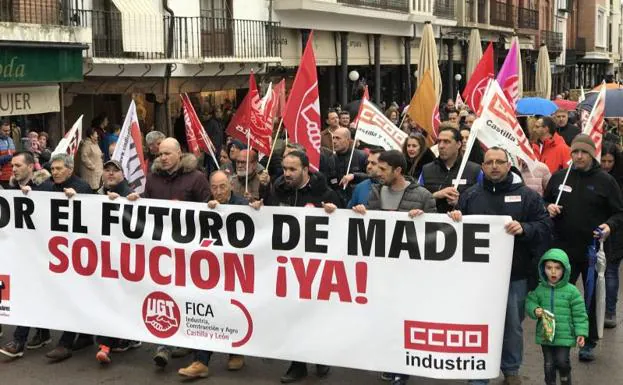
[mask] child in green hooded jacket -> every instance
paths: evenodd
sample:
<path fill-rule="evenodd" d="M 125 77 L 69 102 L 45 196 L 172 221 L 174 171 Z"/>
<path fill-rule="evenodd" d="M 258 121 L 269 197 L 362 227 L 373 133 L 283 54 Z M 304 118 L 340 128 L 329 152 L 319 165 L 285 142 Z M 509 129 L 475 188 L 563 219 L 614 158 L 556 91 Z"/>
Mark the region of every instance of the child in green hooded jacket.
<path fill-rule="evenodd" d="M 538 287 L 529 293 L 526 299 L 526 313 L 532 318 L 537 320 L 536 341 L 542 348 L 544 359 L 545 383 L 549 385 L 556 385 L 557 369 L 560 375 L 562 385 L 571 385 L 570 349 L 577 345 L 582 348 L 585 339 L 588 335 L 588 318 L 583 297 L 577 288 L 569 282 L 571 268 L 567 254 L 561 249 L 550 249 L 541 258 L 538 268 L 540 283 Z M 555 324 L 553 329 L 546 319 L 550 313 L 554 315 Z"/>

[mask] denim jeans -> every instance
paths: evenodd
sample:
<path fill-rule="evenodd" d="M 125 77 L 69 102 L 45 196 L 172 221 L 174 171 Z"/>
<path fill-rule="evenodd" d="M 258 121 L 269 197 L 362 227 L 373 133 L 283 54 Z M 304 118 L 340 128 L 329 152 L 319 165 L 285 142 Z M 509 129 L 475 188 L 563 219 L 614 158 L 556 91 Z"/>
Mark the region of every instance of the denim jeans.
<path fill-rule="evenodd" d="M 606 293 L 606 313 L 609 314 L 616 315 L 616 309 L 619 286 L 619 270 L 621 263 L 620 258 L 618 261 L 607 264 L 605 273 Z"/>
<path fill-rule="evenodd" d="M 544 361 L 545 385 L 556 385 L 557 372 L 560 372 L 561 384 L 566 385 L 571 385 L 571 379 L 570 348 L 561 346 L 548 346 L 542 345 Z"/>
<path fill-rule="evenodd" d="M 24 344 L 26 344 L 28 336 L 29 333 L 31 328 L 27 326 L 17 326 L 15 329 L 13 336 L 15 341 Z M 49 338 L 51 332 L 47 329 L 36 329 L 37 333 L 42 333 Z"/>
<path fill-rule="evenodd" d="M 517 375 L 522 362 L 523 354 L 523 332 L 522 323 L 525 317 L 525 299 L 527 295 L 527 280 L 521 280 L 511 281 L 509 287 L 503 342 L 501 362 L 501 370 L 505 376 L 512 375 Z M 488 384 L 490 380 L 472 380 L 468 382 L 473 385 L 481 385 Z"/>
<path fill-rule="evenodd" d="M 208 366 L 212 353 L 211 351 L 197 350 L 194 353 L 194 361 L 198 361 L 207 366 Z"/>

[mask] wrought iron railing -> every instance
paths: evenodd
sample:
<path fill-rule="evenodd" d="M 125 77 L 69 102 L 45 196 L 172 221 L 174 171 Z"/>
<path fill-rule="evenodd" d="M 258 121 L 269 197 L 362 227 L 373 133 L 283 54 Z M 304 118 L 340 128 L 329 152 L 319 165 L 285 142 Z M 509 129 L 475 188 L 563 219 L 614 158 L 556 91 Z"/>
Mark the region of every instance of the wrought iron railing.
<path fill-rule="evenodd" d="M 540 30 L 540 38 L 541 44 L 546 44 L 549 51 L 552 52 L 561 52 L 563 47 L 563 34 L 560 32 L 549 31 L 545 30 Z"/>
<path fill-rule="evenodd" d="M 87 56 L 102 58 L 164 59 L 219 58 L 256 59 L 281 56 L 281 52 L 279 23 L 274 22 L 202 16 L 192 17 L 177 17 L 153 15 L 134 15 L 122 14 L 117 11 L 76 10 L 71 17 L 74 22 L 82 26 L 92 28 L 93 40 Z"/>
<path fill-rule="evenodd" d="M 338 3 L 346 4 L 356 6 L 366 7 L 379 9 L 384 10 L 388 10 L 404 12 L 409 12 L 409 0 L 337 0 Z"/>
<path fill-rule="evenodd" d="M 531 29 L 538 30 L 539 25 L 538 24 L 538 11 L 526 8 L 518 7 L 518 28 Z"/>
<path fill-rule="evenodd" d="M 455 0 L 436 0 L 434 5 L 434 9 L 433 14 L 438 17 L 449 19 L 455 19 Z"/>
<path fill-rule="evenodd" d="M 503 27 L 514 28 L 513 12 L 514 12 L 513 5 L 508 3 L 504 1 L 499 1 L 491 0 L 490 5 L 490 24 Z"/>

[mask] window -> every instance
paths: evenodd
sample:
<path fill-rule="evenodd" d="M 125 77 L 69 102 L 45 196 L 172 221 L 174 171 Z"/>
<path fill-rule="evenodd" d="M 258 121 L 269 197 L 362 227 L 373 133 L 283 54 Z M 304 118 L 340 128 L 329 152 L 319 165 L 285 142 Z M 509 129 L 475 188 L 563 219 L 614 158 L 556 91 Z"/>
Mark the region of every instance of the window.
<path fill-rule="evenodd" d="M 607 43 L 606 37 L 607 31 L 607 23 L 606 10 L 600 7 L 597 10 L 596 26 L 595 41 L 595 46 L 605 48 Z"/>

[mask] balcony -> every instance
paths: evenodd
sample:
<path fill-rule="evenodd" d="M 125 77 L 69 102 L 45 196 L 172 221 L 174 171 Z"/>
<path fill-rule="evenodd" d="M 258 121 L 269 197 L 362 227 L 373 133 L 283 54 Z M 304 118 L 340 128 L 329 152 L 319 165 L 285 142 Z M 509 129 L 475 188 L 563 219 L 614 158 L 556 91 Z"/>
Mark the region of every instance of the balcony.
<path fill-rule="evenodd" d="M 61 6 L 59 0 L 0 0 L 0 22 L 9 22 L 33 24 L 56 25 L 63 25 L 63 20 L 61 12 Z"/>
<path fill-rule="evenodd" d="M 92 28 L 92 41 L 87 56 L 95 58 L 155 60 L 211 60 L 225 61 L 229 59 L 247 61 L 260 61 L 266 58 L 276 58 L 281 56 L 281 48 L 279 36 L 279 23 L 273 22 L 201 16 L 197 17 L 174 17 L 158 15 L 123 15 L 117 11 L 76 10 L 72 17 L 75 23 Z M 169 33 L 170 26 L 173 32 Z"/>
<path fill-rule="evenodd" d="M 466 0 L 465 17 L 466 22 L 471 23 L 475 23 L 486 24 L 486 5 L 485 0 Z M 475 14 L 476 10 L 475 9 L 478 5 L 477 15 Z"/>
<path fill-rule="evenodd" d="M 441 18 L 450 19 L 455 19 L 455 0 L 436 0 L 434 6 L 433 15 Z"/>
<path fill-rule="evenodd" d="M 518 28 L 523 29 L 527 29 L 538 30 L 538 11 L 519 7 L 518 10 Z"/>
<path fill-rule="evenodd" d="M 541 44 L 546 44 L 549 52 L 558 53 L 562 52 L 563 44 L 563 34 L 559 32 L 550 31 L 544 30 L 540 30 L 540 40 Z"/>
<path fill-rule="evenodd" d="M 514 17 L 513 19 L 514 8 L 512 4 L 509 4 L 503 1 L 499 1 L 491 0 L 490 5 L 490 24 L 492 25 L 510 28 L 514 28 Z"/>
<path fill-rule="evenodd" d="M 409 11 L 409 0 L 337 0 L 338 3 L 362 7 L 372 8 L 384 10 L 389 10 L 408 13 Z"/>

